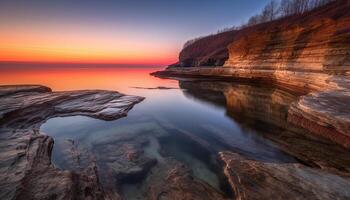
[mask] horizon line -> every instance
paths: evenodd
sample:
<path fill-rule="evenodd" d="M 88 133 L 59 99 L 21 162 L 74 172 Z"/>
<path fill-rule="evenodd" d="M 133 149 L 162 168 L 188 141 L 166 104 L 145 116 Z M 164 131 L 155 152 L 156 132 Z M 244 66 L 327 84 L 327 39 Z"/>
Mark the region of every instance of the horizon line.
<path fill-rule="evenodd" d="M 123 63 L 103 62 L 69 62 L 59 61 L 55 62 L 51 61 L 1 61 L 0 59 L 0 67 L 7 67 L 3 65 L 18 65 L 22 64 L 33 65 L 45 65 L 49 64 L 52 65 L 60 65 L 64 66 L 69 65 L 77 66 L 82 65 L 96 65 L 125 67 L 165 67 L 169 65 L 170 64 L 152 63 Z"/>

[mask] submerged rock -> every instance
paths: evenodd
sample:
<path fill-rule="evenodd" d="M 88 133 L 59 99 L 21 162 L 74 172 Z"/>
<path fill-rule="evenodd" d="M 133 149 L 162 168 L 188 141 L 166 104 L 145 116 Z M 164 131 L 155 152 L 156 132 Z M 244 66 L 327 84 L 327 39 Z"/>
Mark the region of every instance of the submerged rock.
<path fill-rule="evenodd" d="M 235 193 L 235 199 L 246 200 L 294 199 L 350 199 L 350 193 L 348 189 L 350 186 L 350 180 L 348 176 L 342 176 L 330 174 L 326 172 L 301 165 L 288 163 L 286 164 L 261 162 L 247 159 L 235 153 L 229 152 L 220 152 L 220 158 L 224 164 L 224 171 Z"/>
<path fill-rule="evenodd" d="M 131 184 L 136 183 L 144 179 L 153 166 L 157 165 L 157 160 L 149 157 L 145 155 L 143 150 L 144 146 L 148 141 L 148 138 L 144 137 L 141 135 L 133 137 L 133 135 L 128 139 L 121 139 L 119 138 L 113 139 L 107 143 L 99 143 L 94 146 L 94 152 L 96 156 L 97 162 L 99 164 L 100 168 L 103 173 L 99 173 L 103 179 L 102 185 L 106 188 L 108 193 L 120 193 L 121 187 L 124 184 Z"/>
<path fill-rule="evenodd" d="M 218 200 L 227 199 L 224 194 L 218 191 L 214 188 L 208 184 L 193 177 L 191 170 L 185 165 L 171 158 L 167 158 L 165 162 L 159 165 L 152 170 L 152 174 L 148 177 L 147 181 L 147 185 L 146 193 L 147 199 L 154 200 L 170 200 L 174 199 L 189 200 L 209 200 L 214 199 Z"/>
<path fill-rule="evenodd" d="M 97 90 L 86 91 L 52 92 L 49 88 L 42 86 L 0 86 L 0 184 L 0 199 L 103 199 L 107 198 L 100 184 L 97 169 L 93 162 L 87 167 L 83 169 L 75 171 L 60 170 L 54 167 L 51 162 L 51 153 L 53 145 L 53 138 L 39 133 L 38 128 L 45 121 L 50 118 L 60 116 L 83 115 L 108 120 L 117 119 L 126 115 L 129 110 L 137 103 L 141 102 L 144 98 L 140 97 L 123 95 L 117 92 Z M 72 148 L 72 158 L 79 159 L 79 153 Z"/>

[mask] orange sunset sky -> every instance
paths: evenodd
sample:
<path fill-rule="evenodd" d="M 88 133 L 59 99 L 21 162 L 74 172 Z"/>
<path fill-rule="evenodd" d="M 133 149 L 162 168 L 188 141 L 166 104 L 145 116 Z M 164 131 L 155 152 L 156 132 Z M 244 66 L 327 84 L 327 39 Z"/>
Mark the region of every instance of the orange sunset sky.
<path fill-rule="evenodd" d="M 144 35 L 134 36 L 116 32 L 82 30 L 81 27 L 63 30 L 52 28 L 43 31 L 38 27 L 33 27 L 29 28 L 22 26 L 15 31 L 12 29 L 6 29 L 2 31 L 2 37 L 0 37 L 0 61 L 59 62 L 75 62 L 104 63 L 117 63 L 140 64 L 167 64 L 177 61 L 178 48 L 171 46 L 159 45 L 159 41 L 157 41 Z"/>
<path fill-rule="evenodd" d="M 178 61 L 178 54 L 186 40 L 216 32 L 219 29 L 241 23 L 254 13 L 260 10 L 267 0 L 251 1 L 255 3 L 246 3 L 242 0 L 233 1 L 225 0 L 215 1 L 211 0 L 191 1 L 185 0 L 171 1 L 153 0 L 137 1 L 133 0 L 75 1 L 66 0 L 56 1 L 32 0 L 28 1 L 16 0 L 0 0 L 0 62 L 50 62 L 91 63 L 135 64 L 158 65 L 167 65 Z M 201 9 L 197 9 L 199 2 Z"/>

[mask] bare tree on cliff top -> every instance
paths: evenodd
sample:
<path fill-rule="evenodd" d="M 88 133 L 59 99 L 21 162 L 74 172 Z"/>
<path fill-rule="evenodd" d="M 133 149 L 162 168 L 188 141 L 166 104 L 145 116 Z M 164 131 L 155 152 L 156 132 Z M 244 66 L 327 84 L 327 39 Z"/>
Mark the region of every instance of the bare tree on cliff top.
<path fill-rule="evenodd" d="M 247 23 L 244 24 L 239 27 L 235 27 L 227 28 L 220 30 L 216 33 L 228 32 L 229 31 L 242 29 L 246 27 L 253 26 L 258 24 L 275 20 L 282 17 L 294 15 L 302 14 L 313 9 L 323 6 L 331 2 L 338 1 L 336 0 L 271 0 L 264 8 L 261 13 L 253 16 L 249 19 Z M 185 43 L 183 49 L 202 39 L 209 36 L 205 36 L 190 40 Z"/>
<path fill-rule="evenodd" d="M 313 9 L 327 4 L 336 0 L 281 0 L 280 7 L 281 15 L 284 16 L 288 16 L 298 14 L 302 14 L 308 11 Z"/>
<path fill-rule="evenodd" d="M 269 2 L 264 8 L 261 15 L 262 19 L 263 22 L 275 20 L 278 16 L 279 12 L 279 3 L 275 0 L 273 0 Z"/>

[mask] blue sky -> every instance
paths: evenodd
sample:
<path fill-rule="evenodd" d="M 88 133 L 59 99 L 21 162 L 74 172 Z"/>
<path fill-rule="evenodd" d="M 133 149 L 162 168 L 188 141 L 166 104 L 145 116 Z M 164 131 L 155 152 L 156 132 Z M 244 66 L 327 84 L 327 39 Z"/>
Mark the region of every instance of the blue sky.
<path fill-rule="evenodd" d="M 53 31 L 60 33 L 62 42 L 71 43 L 71 45 L 81 45 L 80 43 L 74 44 L 73 38 L 77 38 L 80 34 L 83 38 L 87 33 L 90 40 L 82 41 L 88 43 L 94 39 L 92 46 L 99 40 L 90 38 L 94 37 L 107 40 L 112 44 L 117 45 L 121 41 L 114 41 L 113 37 L 123 38 L 124 43 L 120 46 L 131 49 L 134 45 L 136 49 L 140 49 L 148 45 L 138 46 L 137 43 L 147 43 L 142 41 L 133 43 L 132 42 L 126 43 L 127 40 L 133 41 L 146 40 L 150 43 L 156 44 L 159 48 L 154 47 L 154 51 L 162 51 L 174 54 L 175 51 L 179 51 L 186 40 L 196 37 L 213 33 L 220 29 L 234 25 L 239 25 L 253 15 L 259 12 L 269 0 L 181 0 L 173 1 L 151 0 L 133 0 L 93 1 L 89 0 L 81 1 L 64 0 L 56 1 L 2 0 L 0 3 L 0 31 L 7 33 L 10 35 L 26 32 L 30 35 L 36 32 L 45 35 L 53 35 Z M 12 43 L 0 39 L 0 42 L 13 45 Z M 46 45 L 50 45 L 47 40 L 44 44 L 39 44 L 35 46 Z M 32 46 L 39 42 L 31 42 Z"/>

